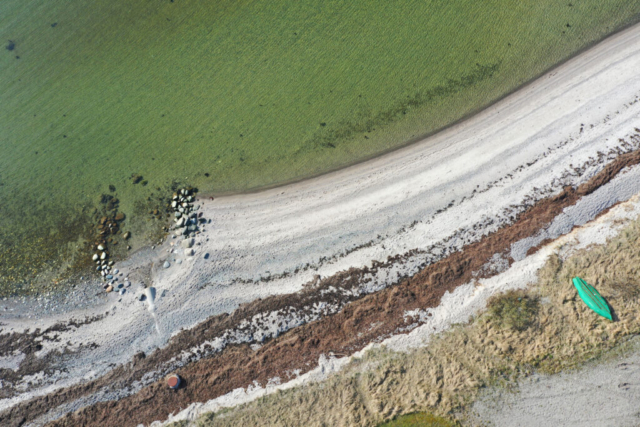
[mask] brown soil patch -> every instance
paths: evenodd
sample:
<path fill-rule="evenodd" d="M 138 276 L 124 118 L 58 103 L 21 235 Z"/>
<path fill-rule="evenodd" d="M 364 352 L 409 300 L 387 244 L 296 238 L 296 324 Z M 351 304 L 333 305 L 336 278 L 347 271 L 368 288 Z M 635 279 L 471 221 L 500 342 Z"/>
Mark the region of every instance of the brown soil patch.
<path fill-rule="evenodd" d="M 58 426 L 93 425 L 134 426 L 165 418 L 195 402 L 202 402 L 224 394 L 236 388 L 245 387 L 256 380 L 264 384 L 268 379 L 277 376 L 287 379 L 287 373 L 297 369 L 305 372 L 313 368 L 322 353 L 348 354 L 361 349 L 369 343 L 392 334 L 405 325 L 403 314 L 407 310 L 437 306 L 443 294 L 473 279 L 472 273 L 481 269 L 495 253 L 507 254 L 512 243 L 534 234 L 541 228 L 547 225 L 565 208 L 609 181 L 624 167 L 640 163 L 640 152 L 636 151 L 619 157 L 588 182 L 575 189 L 567 187 L 557 196 L 543 200 L 518 216 L 514 224 L 507 226 L 441 261 L 429 266 L 414 276 L 396 285 L 348 304 L 341 312 L 312 323 L 298 327 L 268 342 L 255 352 L 247 345 L 228 346 L 221 354 L 193 362 L 177 372 L 185 380 L 185 386 L 176 391 L 170 390 L 161 380 L 120 401 L 102 402 L 68 415 L 51 424 Z M 218 316 L 191 330 L 182 333 L 169 345 L 137 363 L 149 369 L 175 351 L 175 345 L 184 348 L 202 341 L 211 329 L 220 330 L 220 326 L 239 316 L 243 317 L 265 303 L 282 307 L 293 305 L 305 296 L 294 294 L 264 300 L 239 309 L 230 316 Z M 104 378 L 86 385 L 74 387 L 11 409 L 0 416 L 0 422 L 23 418 L 32 419 L 33 414 L 40 414 L 48 408 L 95 390 L 117 375 L 121 375 L 132 381 L 145 371 L 129 367 L 120 367 Z M 331 283 L 344 286 L 344 281 L 354 280 L 366 273 L 367 269 L 350 271 L 322 280 L 323 284 Z"/>

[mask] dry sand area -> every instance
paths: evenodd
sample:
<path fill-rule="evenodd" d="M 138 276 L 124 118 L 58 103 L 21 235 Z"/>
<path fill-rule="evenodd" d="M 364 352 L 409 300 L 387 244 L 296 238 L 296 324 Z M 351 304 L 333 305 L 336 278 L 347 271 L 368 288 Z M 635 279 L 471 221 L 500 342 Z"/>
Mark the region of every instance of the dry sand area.
<path fill-rule="evenodd" d="M 133 280 L 131 291 L 121 296 L 106 293 L 101 304 L 91 309 L 36 319 L 24 317 L 28 303 L 0 316 L 0 425 L 138 425 L 166 421 L 172 413 L 179 419 L 195 419 L 203 412 L 249 400 L 276 388 L 320 378 L 346 365 L 352 355 L 381 340 L 400 350 L 423 346 L 433 333 L 440 332 L 482 310 L 492 294 L 536 282 L 539 269 L 551 253 L 546 244 L 590 222 L 617 203 L 627 201 L 640 190 L 640 25 L 616 34 L 472 118 L 423 141 L 371 161 L 314 179 L 257 193 L 200 201 L 204 216 L 213 220 L 197 238 L 193 258 L 171 245 L 175 238 L 154 249 L 148 248 L 115 265 Z M 364 403 L 368 416 L 335 422 L 367 425 L 420 406 L 399 405 L 391 409 L 381 399 Z M 456 407 L 455 395 L 422 395 L 425 406 L 436 402 L 442 410 Z M 161 380 L 175 370 L 185 379 L 183 388 L 170 391 Z M 155 288 L 155 300 L 140 301 L 143 284 Z M 309 419 L 308 424 L 322 424 L 322 419 Z M 481 380 L 460 385 L 460 391 Z"/>

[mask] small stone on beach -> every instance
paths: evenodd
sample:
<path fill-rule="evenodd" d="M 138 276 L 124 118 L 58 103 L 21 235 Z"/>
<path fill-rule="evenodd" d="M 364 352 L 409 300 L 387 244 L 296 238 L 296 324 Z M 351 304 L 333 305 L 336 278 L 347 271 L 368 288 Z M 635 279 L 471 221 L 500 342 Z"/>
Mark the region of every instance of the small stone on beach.
<path fill-rule="evenodd" d="M 163 265 L 163 269 L 164 268 L 166 269 L 170 267 L 170 263 L 167 261 L 165 261 Z"/>

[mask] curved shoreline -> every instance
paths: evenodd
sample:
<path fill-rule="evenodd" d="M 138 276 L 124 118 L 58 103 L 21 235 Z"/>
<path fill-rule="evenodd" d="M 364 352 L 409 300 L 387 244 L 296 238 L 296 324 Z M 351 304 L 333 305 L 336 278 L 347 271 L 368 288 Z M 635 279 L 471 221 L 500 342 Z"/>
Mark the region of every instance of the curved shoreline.
<path fill-rule="evenodd" d="M 270 190 L 276 190 L 282 187 L 288 187 L 299 183 L 329 175 L 384 157 L 395 152 L 409 148 L 415 144 L 419 144 L 430 138 L 466 122 L 497 104 L 537 83 L 541 77 L 554 75 L 556 70 L 600 44 L 640 25 L 637 21 L 623 26 L 614 32 L 601 39 L 588 44 L 570 56 L 518 86 L 509 92 L 482 106 L 470 112 L 459 119 L 437 130 L 414 137 L 399 145 L 371 156 L 344 165 L 334 169 L 329 169 L 314 175 L 310 175 L 287 181 L 283 181 L 269 185 L 255 187 L 240 191 L 218 192 L 214 191 L 201 193 L 201 197 L 206 198 L 213 197 L 217 198 L 255 194 Z"/>
<path fill-rule="evenodd" d="M 576 187 L 596 176 L 620 155 L 640 149 L 640 139 L 637 134 L 640 84 L 635 72 L 640 61 L 640 25 L 619 34 L 561 67 L 557 73 L 534 83 L 467 121 L 417 144 L 355 166 L 292 185 L 249 195 L 238 195 L 202 202 L 205 214 L 216 222 L 198 238 L 196 259 L 170 254 L 185 261 L 168 269 L 158 269 L 158 263 L 167 258 L 168 244 L 120 264 L 120 270 L 147 269 L 159 295 L 155 322 L 146 306 L 130 295 L 114 305 L 107 318 L 57 333 L 58 341 L 42 341 L 34 354 L 40 359 L 57 351 L 72 351 L 71 356 L 52 360 L 47 368 L 64 366 L 69 372 L 49 375 L 26 391 L 0 402 L 4 410 L 29 397 L 50 393 L 57 388 L 98 379 L 113 372 L 113 365 L 125 365 L 139 350 L 165 361 L 177 356 L 175 350 L 168 350 L 167 342 L 181 343 L 190 332 L 176 333 L 181 328 L 190 328 L 209 318 L 212 325 L 241 316 L 250 306 L 236 307 L 281 294 L 295 295 L 307 285 L 317 286 L 323 278 L 342 277 L 348 279 L 350 268 L 360 268 L 368 276 L 358 284 L 357 298 L 380 291 L 407 278 L 514 223 L 520 214 L 568 185 Z M 342 306 L 328 304 L 280 327 L 281 318 L 262 319 L 244 336 L 235 335 L 229 344 L 267 340 L 297 326 L 341 312 Z M 130 390 L 108 394 L 60 406 L 58 415 L 103 400 L 116 400 L 155 380 L 160 371 L 143 381 L 143 371 L 134 380 L 138 385 L 115 384 Z M 6 321 L 3 329 L 16 333 L 61 319 L 53 318 L 43 322 Z M 197 361 L 200 342 L 184 363 Z M 88 351 L 81 346 L 93 342 L 98 346 Z M 211 260 L 202 258 L 203 252 L 211 253 Z M 292 302 L 284 300 L 278 310 Z"/>

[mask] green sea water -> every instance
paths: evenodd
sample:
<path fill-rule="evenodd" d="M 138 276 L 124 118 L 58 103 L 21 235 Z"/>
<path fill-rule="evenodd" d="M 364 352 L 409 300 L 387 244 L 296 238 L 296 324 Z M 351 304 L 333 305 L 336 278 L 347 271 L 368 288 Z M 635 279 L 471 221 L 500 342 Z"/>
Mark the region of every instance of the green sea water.
<path fill-rule="evenodd" d="M 640 0 L 513 1 L 509 0 L 410 1 L 204 0 L 65 0 L 3 0 L 0 4 L 0 136 L 0 296 L 12 292 L 36 292 L 50 285 L 67 265 L 82 265 L 90 255 L 86 249 L 103 193 L 119 198 L 119 210 L 127 215 L 123 228 L 134 232 L 133 247 L 143 244 L 160 225 L 148 215 L 176 185 L 189 184 L 211 194 L 243 191 L 304 178 L 366 159 L 407 143 L 473 113 L 612 32 L 638 20 Z M 132 184 L 131 174 L 143 175 L 143 182 Z"/>

